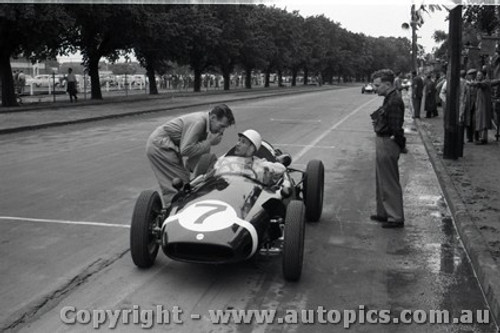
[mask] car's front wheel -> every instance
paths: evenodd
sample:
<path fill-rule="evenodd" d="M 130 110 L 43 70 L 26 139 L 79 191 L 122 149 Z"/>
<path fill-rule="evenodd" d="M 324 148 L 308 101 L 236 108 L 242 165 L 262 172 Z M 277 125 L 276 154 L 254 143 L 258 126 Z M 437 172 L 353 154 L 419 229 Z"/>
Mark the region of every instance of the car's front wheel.
<path fill-rule="evenodd" d="M 131 254 L 134 264 L 141 268 L 148 268 L 152 266 L 157 256 L 159 246 L 156 235 L 153 233 L 155 227 L 157 227 L 158 219 L 162 210 L 162 204 L 160 196 L 157 191 L 148 190 L 141 193 L 136 202 L 133 213 L 130 232 L 130 246 Z"/>
<path fill-rule="evenodd" d="M 283 274 L 285 279 L 289 281 L 295 281 L 299 280 L 301 275 L 303 262 L 304 242 L 305 221 L 304 216 L 304 205 L 302 201 L 298 200 L 292 200 L 287 206 L 284 231 L 283 254 Z"/>

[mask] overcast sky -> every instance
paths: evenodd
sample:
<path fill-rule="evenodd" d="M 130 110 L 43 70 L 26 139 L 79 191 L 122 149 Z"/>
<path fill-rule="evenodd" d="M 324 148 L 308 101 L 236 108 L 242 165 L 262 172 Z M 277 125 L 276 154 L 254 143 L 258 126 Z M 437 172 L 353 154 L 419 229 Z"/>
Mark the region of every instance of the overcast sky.
<path fill-rule="evenodd" d="M 323 14 L 335 22 L 340 23 L 343 28 L 356 33 L 363 33 L 367 35 L 375 37 L 384 36 L 406 37 L 411 40 L 411 30 L 402 30 L 401 25 L 405 22 L 410 23 L 411 9 L 411 2 L 403 0 L 384 0 L 380 1 L 354 0 L 345 1 L 339 0 L 277 0 L 275 5 L 280 7 L 285 8 L 290 12 L 297 9 L 302 17 L 319 15 Z M 432 52 L 432 48 L 439 45 L 433 41 L 432 36 L 436 30 L 443 30 L 448 33 L 447 9 L 442 11 L 429 12 L 429 14 L 424 13 L 424 24 L 419 30 L 417 34 L 419 38 L 418 43 L 424 46 L 426 53 Z"/>
<path fill-rule="evenodd" d="M 411 30 L 405 30 L 401 28 L 402 23 L 410 21 L 411 0 L 255 0 L 254 3 L 263 3 L 267 5 L 274 5 L 278 7 L 285 8 L 290 12 L 296 9 L 304 17 L 324 14 L 333 21 L 340 23 L 342 27 L 350 31 L 375 37 L 384 36 L 406 37 L 411 40 Z M 425 23 L 418 32 L 418 43 L 424 46 L 426 53 L 432 52 L 433 47 L 439 46 L 433 41 L 432 36 L 436 30 L 443 30 L 448 32 L 447 10 L 424 14 Z M 60 61 L 81 61 L 80 54 L 59 58 Z M 448 0 L 433 0 L 432 3 L 440 2 L 452 8 Z M 420 4 L 431 0 L 415 0 Z M 226 0 L 214 0 L 220 3 Z M 239 0 L 229 0 L 233 3 Z M 200 0 L 201 4 L 206 0 Z"/>

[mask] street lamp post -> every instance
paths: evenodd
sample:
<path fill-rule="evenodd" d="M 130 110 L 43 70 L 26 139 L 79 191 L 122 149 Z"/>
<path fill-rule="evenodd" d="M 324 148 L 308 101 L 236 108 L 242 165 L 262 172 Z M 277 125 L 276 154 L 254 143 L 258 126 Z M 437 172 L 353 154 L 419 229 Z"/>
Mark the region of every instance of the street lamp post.
<path fill-rule="evenodd" d="M 414 3 L 411 7 L 411 20 L 410 24 L 412 31 L 412 53 L 411 51 L 412 57 L 412 69 L 413 71 L 417 71 L 418 66 L 417 65 L 417 32 L 416 34 L 417 26 L 417 18 L 415 5 Z"/>
<path fill-rule="evenodd" d="M 444 115 L 444 122 L 445 132 L 443 154 L 443 158 L 448 159 L 456 159 L 462 155 L 463 147 L 463 134 L 459 129 L 458 121 L 459 99 L 460 68 L 462 24 L 462 7 L 460 4 L 450 11 L 449 30 L 449 48 L 450 59 L 447 77 L 447 92 Z"/>

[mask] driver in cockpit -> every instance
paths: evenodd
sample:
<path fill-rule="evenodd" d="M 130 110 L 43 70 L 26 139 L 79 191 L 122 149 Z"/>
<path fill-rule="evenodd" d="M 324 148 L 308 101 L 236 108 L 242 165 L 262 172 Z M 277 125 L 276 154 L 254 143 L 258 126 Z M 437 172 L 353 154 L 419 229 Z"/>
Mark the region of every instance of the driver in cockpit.
<path fill-rule="evenodd" d="M 287 169 L 284 165 L 278 162 L 271 162 L 255 156 L 261 145 L 262 139 L 260 134 L 256 131 L 252 129 L 248 129 L 238 134 L 238 141 L 234 150 L 234 155 L 220 157 L 214 166 L 215 174 L 232 173 L 238 173 L 245 174 L 267 185 L 272 184 L 279 180 Z"/>

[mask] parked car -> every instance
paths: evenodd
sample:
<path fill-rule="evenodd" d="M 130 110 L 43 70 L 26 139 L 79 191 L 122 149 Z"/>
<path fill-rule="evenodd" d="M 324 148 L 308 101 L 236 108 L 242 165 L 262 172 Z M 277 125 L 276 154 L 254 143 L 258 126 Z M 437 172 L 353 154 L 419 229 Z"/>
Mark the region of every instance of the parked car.
<path fill-rule="evenodd" d="M 129 79 L 130 84 L 133 86 L 140 86 L 144 87 L 145 83 L 145 76 L 143 75 L 131 75 Z"/>
<path fill-rule="evenodd" d="M 34 84 L 34 78 L 30 75 L 26 74 L 25 77 L 25 85 L 30 86 L 32 84 Z"/>
<path fill-rule="evenodd" d="M 100 75 L 100 82 L 101 86 L 106 86 L 106 84 L 109 84 L 110 87 L 116 86 L 118 84 L 116 76 L 112 74 L 109 74 L 105 75 Z"/>
<path fill-rule="evenodd" d="M 364 85 L 363 86 L 361 90 L 362 94 L 367 93 L 372 93 L 376 92 L 376 90 L 372 83 L 368 83 Z"/>
<path fill-rule="evenodd" d="M 52 87 L 53 81 L 52 75 L 48 74 L 42 74 L 40 75 L 36 75 L 33 79 L 33 83 L 34 83 L 36 87 L 40 87 L 44 86 L 48 87 L 50 84 Z M 58 82 L 57 79 L 56 82 Z"/>

